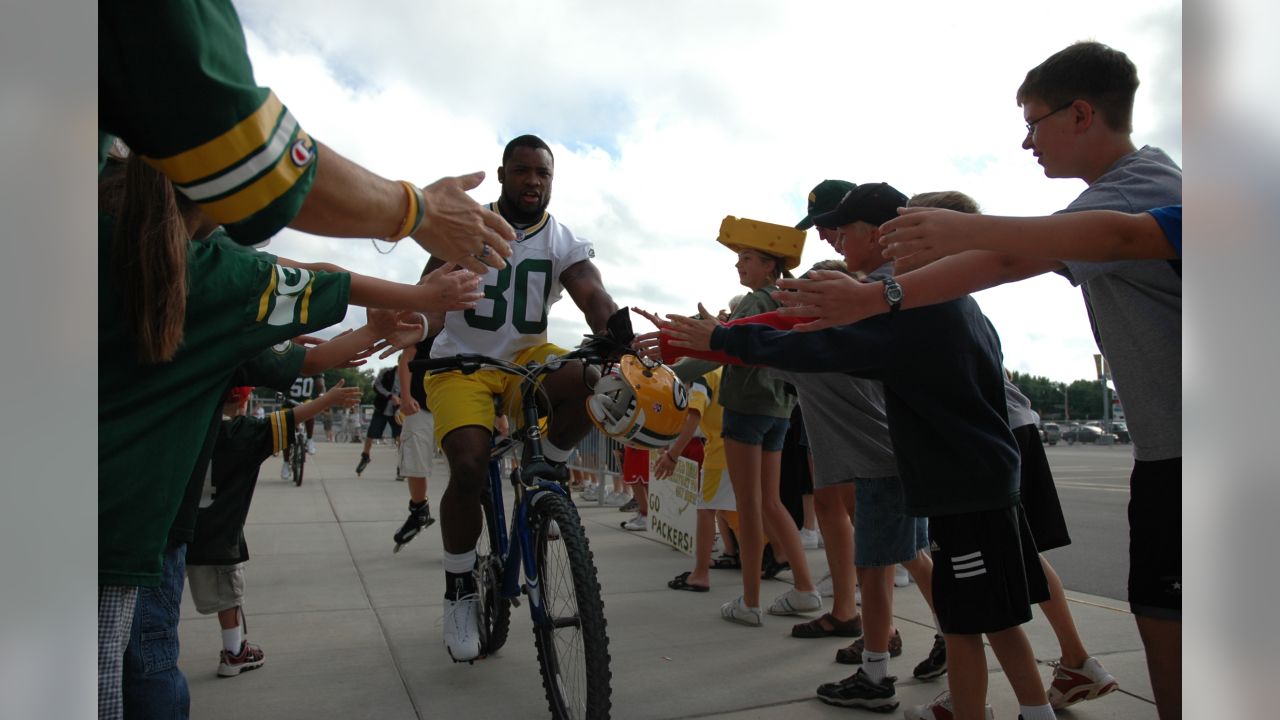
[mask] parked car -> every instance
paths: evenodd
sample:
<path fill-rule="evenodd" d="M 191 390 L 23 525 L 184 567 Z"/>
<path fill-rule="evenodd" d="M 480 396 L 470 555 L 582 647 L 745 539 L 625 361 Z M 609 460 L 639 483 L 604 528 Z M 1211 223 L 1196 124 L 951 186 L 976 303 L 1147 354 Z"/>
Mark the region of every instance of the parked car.
<path fill-rule="evenodd" d="M 1095 444 L 1103 434 L 1102 428 L 1090 425 L 1080 425 L 1070 428 L 1062 433 L 1061 439 L 1069 445 L 1073 445 L 1077 443 L 1090 444 Z"/>
<path fill-rule="evenodd" d="M 1116 435 L 1116 442 L 1127 444 L 1131 442 L 1131 438 L 1125 422 L 1113 422 L 1110 428 L 1110 432 Z"/>
<path fill-rule="evenodd" d="M 1062 429 L 1057 423 L 1047 422 L 1042 424 L 1041 429 L 1042 442 L 1051 446 L 1056 445 L 1062 438 Z"/>

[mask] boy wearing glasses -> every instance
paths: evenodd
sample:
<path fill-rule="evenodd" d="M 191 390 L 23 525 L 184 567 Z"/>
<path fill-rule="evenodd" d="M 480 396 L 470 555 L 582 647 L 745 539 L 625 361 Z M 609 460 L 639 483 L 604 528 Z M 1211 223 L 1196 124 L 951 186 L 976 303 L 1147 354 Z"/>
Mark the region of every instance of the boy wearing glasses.
<path fill-rule="evenodd" d="M 1090 262 L 1048 260 L 989 252 L 969 252 L 896 277 L 901 291 L 893 305 L 905 309 L 945 301 L 975 291 L 1053 271 L 1081 287 L 1098 344 L 1112 369 L 1118 393 L 1124 397 L 1136 462 L 1131 477 L 1129 599 L 1144 646 L 1157 706 L 1162 719 L 1181 716 L 1181 260 Z M 1182 170 L 1161 150 L 1148 146 L 1136 148 L 1130 136 L 1133 103 L 1138 85 L 1137 70 L 1125 54 L 1096 42 L 1079 42 L 1053 55 L 1029 72 L 1016 95 L 1029 129 L 1021 146 L 1031 151 L 1048 178 L 1082 178 L 1090 186 L 1063 211 L 1110 210 L 1132 213 L 1182 203 Z M 786 295 L 792 314 L 819 318 L 799 327 L 809 329 L 845 324 L 890 310 L 884 293 L 832 276 L 809 282 L 783 281 L 779 286 L 800 292 Z M 1081 684 L 1090 682 L 1080 668 L 1058 668 L 1050 694 L 1059 707 L 1069 704 Z"/>

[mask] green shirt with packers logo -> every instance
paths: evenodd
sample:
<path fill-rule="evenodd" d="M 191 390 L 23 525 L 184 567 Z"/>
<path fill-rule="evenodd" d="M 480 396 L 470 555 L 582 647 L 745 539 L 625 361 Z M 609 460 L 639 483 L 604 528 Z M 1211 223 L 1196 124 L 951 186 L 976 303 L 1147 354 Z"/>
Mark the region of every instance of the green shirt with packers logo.
<path fill-rule="evenodd" d="M 228 0 L 125 0 L 103 4 L 99 9 L 98 111 L 100 171 L 114 135 L 164 174 L 209 217 L 224 225 L 238 243 L 252 244 L 274 235 L 296 216 L 314 180 L 317 148 L 272 90 L 256 85 L 239 18 Z"/>
<path fill-rule="evenodd" d="M 110 269 L 112 219 L 104 214 L 99 221 L 99 460 L 98 517 L 99 584 L 154 586 L 159 582 L 163 550 L 210 421 L 219 408 L 235 368 L 263 350 L 294 336 L 340 322 L 347 309 L 350 274 L 314 272 L 278 266 L 255 254 L 228 251 L 213 244 L 192 242 L 188 251 L 188 302 L 183 343 L 173 361 L 148 365 L 138 363 Z"/>

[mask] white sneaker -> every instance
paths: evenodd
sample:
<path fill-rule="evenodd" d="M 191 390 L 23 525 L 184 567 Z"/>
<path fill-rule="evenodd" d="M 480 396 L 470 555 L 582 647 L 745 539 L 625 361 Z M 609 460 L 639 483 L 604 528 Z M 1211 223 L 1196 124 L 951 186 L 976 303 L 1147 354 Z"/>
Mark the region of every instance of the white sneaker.
<path fill-rule="evenodd" d="M 834 597 L 833 580 L 831 575 L 828 571 L 816 585 L 816 588 L 822 598 Z"/>
<path fill-rule="evenodd" d="M 815 530 L 810 530 L 806 528 L 802 528 L 799 532 L 800 538 L 804 549 L 819 549 L 824 547 L 824 542 L 820 533 Z"/>
<path fill-rule="evenodd" d="M 900 564 L 895 566 L 894 583 L 894 587 L 906 587 L 912 582 L 910 574 L 904 566 Z"/>
<path fill-rule="evenodd" d="M 580 494 L 580 498 L 585 501 L 590 501 L 594 502 L 599 500 L 600 496 L 600 486 L 597 484 L 589 484 Z"/>
<path fill-rule="evenodd" d="M 639 514 L 638 514 L 630 519 L 621 523 L 622 529 L 630 531 L 647 531 L 647 517 Z"/>
<path fill-rule="evenodd" d="M 455 662 L 468 662 L 477 659 L 480 654 L 480 641 L 479 624 L 480 602 L 478 594 L 472 594 L 455 601 L 446 600 L 443 622 L 444 643 L 449 654 Z"/>
<path fill-rule="evenodd" d="M 1070 668 L 1060 664 L 1056 668 L 1047 694 L 1051 705 L 1056 711 L 1086 700 L 1092 700 L 1112 692 L 1118 688 L 1118 684 L 1114 677 L 1093 657 L 1088 657 L 1081 668 Z"/>
<path fill-rule="evenodd" d="M 306 450 L 307 454 L 312 455 L 316 455 L 317 451 L 317 447 L 314 439 L 308 439 L 306 446 Z"/>
<path fill-rule="evenodd" d="M 954 716 L 954 710 L 949 690 L 945 691 L 936 697 L 934 701 L 927 705 L 908 707 L 904 712 L 905 720 L 951 720 Z M 993 708 L 989 704 L 984 707 L 984 717 L 988 720 L 994 720 Z"/>
<path fill-rule="evenodd" d="M 611 507 L 620 507 L 624 505 L 630 500 L 630 496 L 623 492 L 608 492 L 604 498 L 604 505 Z"/>
<path fill-rule="evenodd" d="M 280 475 L 282 480 L 291 480 L 291 470 L 287 461 L 282 466 Z"/>
<path fill-rule="evenodd" d="M 777 597 L 767 611 L 773 615 L 795 615 L 800 613 L 818 611 L 824 606 L 820 593 L 816 591 L 803 592 L 793 588 Z"/>
<path fill-rule="evenodd" d="M 762 616 L 759 608 L 746 606 L 741 595 L 735 599 L 726 603 L 721 606 L 721 612 L 722 618 L 728 621 L 755 627 L 763 626 Z"/>

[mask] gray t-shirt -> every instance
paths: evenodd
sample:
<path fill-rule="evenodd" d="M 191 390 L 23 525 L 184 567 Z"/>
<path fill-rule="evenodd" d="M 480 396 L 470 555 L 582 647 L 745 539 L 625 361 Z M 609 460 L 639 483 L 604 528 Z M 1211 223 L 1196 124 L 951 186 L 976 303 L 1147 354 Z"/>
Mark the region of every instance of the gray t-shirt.
<path fill-rule="evenodd" d="M 881 382 L 857 378 L 841 373 L 794 373 L 776 370 L 777 375 L 796 388 L 805 422 L 805 429 L 814 464 L 814 487 L 824 487 L 854 479 L 897 477 L 898 470 L 889 433 L 885 410 L 884 390 Z"/>
<path fill-rule="evenodd" d="M 1009 425 L 1012 430 L 1029 425 L 1039 425 L 1039 416 L 1032 410 L 1030 401 L 1013 382 L 1006 378 L 1005 383 L 1005 388 Z"/>
<path fill-rule="evenodd" d="M 1181 359 L 1181 261 L 1146 260 L 1099 263 L 1066 261 L 1062 274 L 1082 289 L 1097 344 L 1110 365 L 1117 393 L 1124 407 L 1136 460 L 1153 461 L 1181 457 L 1182 394 Z M 1062 212 L 1105 209 L 1132 213 L 1182 203 L 1182 171 L 1162 150 L 1146 146 L 1120 159 Z"/>

